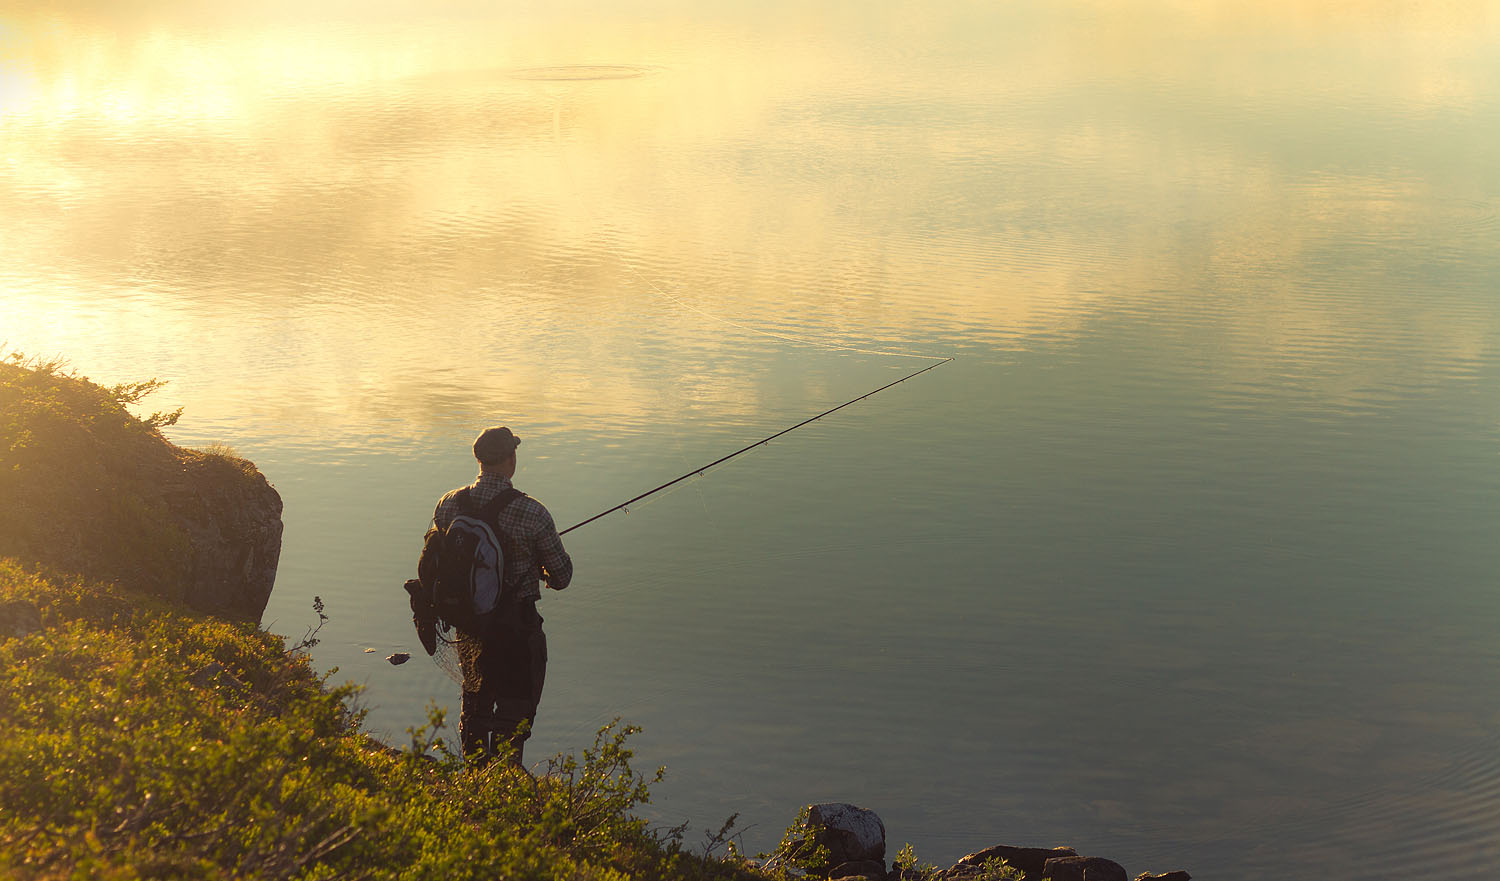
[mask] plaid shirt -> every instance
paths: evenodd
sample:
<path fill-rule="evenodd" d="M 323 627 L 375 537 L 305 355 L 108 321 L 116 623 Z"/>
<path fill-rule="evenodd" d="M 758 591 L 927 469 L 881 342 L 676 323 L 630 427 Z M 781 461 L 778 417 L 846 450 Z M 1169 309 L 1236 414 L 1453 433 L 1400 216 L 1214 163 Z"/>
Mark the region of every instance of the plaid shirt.
<path fill-rule="evenodd" d="M 520 600 L 539 599 L 541 567 L 546 567 L 549 587 L 561 590 L 570 583 L 573 571 L 571 559 L 564 549 L 551 515 L 542 504 L 524 495 L 514 499 L 497 516 L 504 553 L 504 579 L 508 589 Z M 482 472 L 475 483 L 468 487 L 470 500 L 476 510 L 512 486 L 510 478 Z M 456 489 L 444 495 L 437 505 L 433 518 L 435 527 L 443 529 L 461 512 L 456 496 L 460 490 Z"/>

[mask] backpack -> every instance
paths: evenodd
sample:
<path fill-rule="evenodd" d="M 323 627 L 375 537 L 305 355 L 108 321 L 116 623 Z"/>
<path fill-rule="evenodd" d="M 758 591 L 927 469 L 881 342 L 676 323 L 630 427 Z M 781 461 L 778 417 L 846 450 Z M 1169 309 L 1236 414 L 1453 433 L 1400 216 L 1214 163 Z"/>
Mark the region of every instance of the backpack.
<path fill-rule="evenodd" d="M 484 633 L 488 620 L 504 594 L 504 554 L 497 518 L 500 512 L 523 493 L 512 488 L 505 490 L 477 511 L 466 487 L 456 498 L 460 511 L 441 532 L 434 536 L 436 556 L 435 566 L 430 567 L 433 612 L 446 624 L 475 635 Z"/>

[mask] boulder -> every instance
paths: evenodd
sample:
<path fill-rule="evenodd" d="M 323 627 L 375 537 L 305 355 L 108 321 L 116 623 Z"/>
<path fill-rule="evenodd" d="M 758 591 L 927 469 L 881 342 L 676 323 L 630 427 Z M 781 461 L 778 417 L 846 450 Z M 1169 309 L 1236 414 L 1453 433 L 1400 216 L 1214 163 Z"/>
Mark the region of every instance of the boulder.
<path fill-rule="evenodd" d="M 177 413 L 138 418 L 127 409 L 161 384 L 153 380 L 105 387 L 52 367 L 0 363 L 0 386 L 7 418 L 0 424 L 0 555 L 93 580 L 112 582 L 228 618 L 258 621 L 269 597 L 277 566 L 282 534 L 281 499 L 258 469 L 223 448 L 213 453 L 185 449 L 168 442 L 159 429 L 174 423 Z"/>
<path fill-rule="evenodd" d="M 836 864 L 834 869 L 829 873 L 829 877 L 835 881 L 842 879 L 874 879 L 874 881 L 884 881 L 886 874 L 884 863 L 876 860 L 864 860 Z"/>
<path fill-rule="evenodd" d="M 255 467 L 243 459 L 208 455 L 182 450 L 174 468 L 162 469 L 155 487 L 174 525 L 187 538 L 187 577 L 180 600 L 195 608 L 229 618 L 259 622 L 274 585 L 282 539 L 282 501 L 278 493 Z"/>
<path fill-rule="evenodd" d="M 1004 845 L 996 845 L 984 850 L 967 855 L 943 873 L 943 877 L 956 880 L 979 874 L 986 862 L 1000 858 L 1030 877 L 1041 877 L 1048 860 L 1064 857 L 1077 857 L 1077 851 L 1069 847 L 1041 848 L 1019 847 Z"/>
<path fill-rule="evenodd" d="M 1042 877 L 1054 881 L 1128 881 L 1128 877 L 1124 868 L 1117 863 L 1101 857 L 1067 856 L 1047 860 L 1044 865 Z"/>
<path fill-rule="evenodd" d="M 1190 881 L 1190 876 L 1188 872 L 1179 870 L 1159 874 L 1143 873 L 1138 876 L 1134 881 Z"/>
<path fill-rule="evenodd" d="M 846 803 L 821 803 L 809 807 L 807 825 L 816 843 L 829 849 L 829 866 L 839 866 L 846 863 L 874 862 L 880 864 L 880 874 L 884 876 L 885 830 L 882 820 L 874 812 Z"/>

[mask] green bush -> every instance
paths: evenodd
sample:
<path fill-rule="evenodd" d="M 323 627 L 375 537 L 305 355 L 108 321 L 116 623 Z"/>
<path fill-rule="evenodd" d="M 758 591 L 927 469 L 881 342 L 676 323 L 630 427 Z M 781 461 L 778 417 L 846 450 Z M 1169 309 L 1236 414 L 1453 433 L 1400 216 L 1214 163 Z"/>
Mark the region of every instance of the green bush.
<path fill-rule="evenodd" d="M 29 360 L 15 354 L 0 360 L 0 499 L 0 553 L 103 579 L 127 581 L 144 590 L 178 585 L 187 572 L 186 539 L 152 489 L 153 479 L 164 471 L 179 467 L 174 450 L 160 435 L 159 428 L 175 423 L 180 411 L 137 418 L 126 409 L 163 385 L 158 379 L 103 387 L 62 369 L 62 362 Z"/>
<path fill-rule="evenodd" d="M 651 831 L 631 810 L 649 799 L 650 780 L 631 770 L 627 740 L 637 729 L 612 722 L 582 754 L 554 757 L 537 778 L 509 762 L 470 763 L 446 750 L 440 709 L 401 751 L 362 735 L 353 686 L 330 687 L 301 654 L 253 626 L 184 613 L 112 585 L 48 577 L 0 558 L 0 608 L 41 627 L 18 637 L 0 628 L 0 714 L 10 728 L 0 743 L 0 876 L 51 878 L 219 878 L 316 879 L 344 877 L 387 879 L 695 879 L 756 877 L 740 862 L 686 854 L 675 837 Z"/>

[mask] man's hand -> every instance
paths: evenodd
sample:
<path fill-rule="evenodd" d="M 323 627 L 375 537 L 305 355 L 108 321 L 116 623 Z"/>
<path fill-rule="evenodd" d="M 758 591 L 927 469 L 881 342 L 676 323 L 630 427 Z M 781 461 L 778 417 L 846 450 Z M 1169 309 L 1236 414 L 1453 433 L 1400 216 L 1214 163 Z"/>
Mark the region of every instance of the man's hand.
<path fill-rule="evenodd" d="M 561 588 L 555 588 L 551 582 L 551 577 L 545 566 L 540 567 L 540 574 L 545 586 L 550 589 L 558 590 Z"/>

